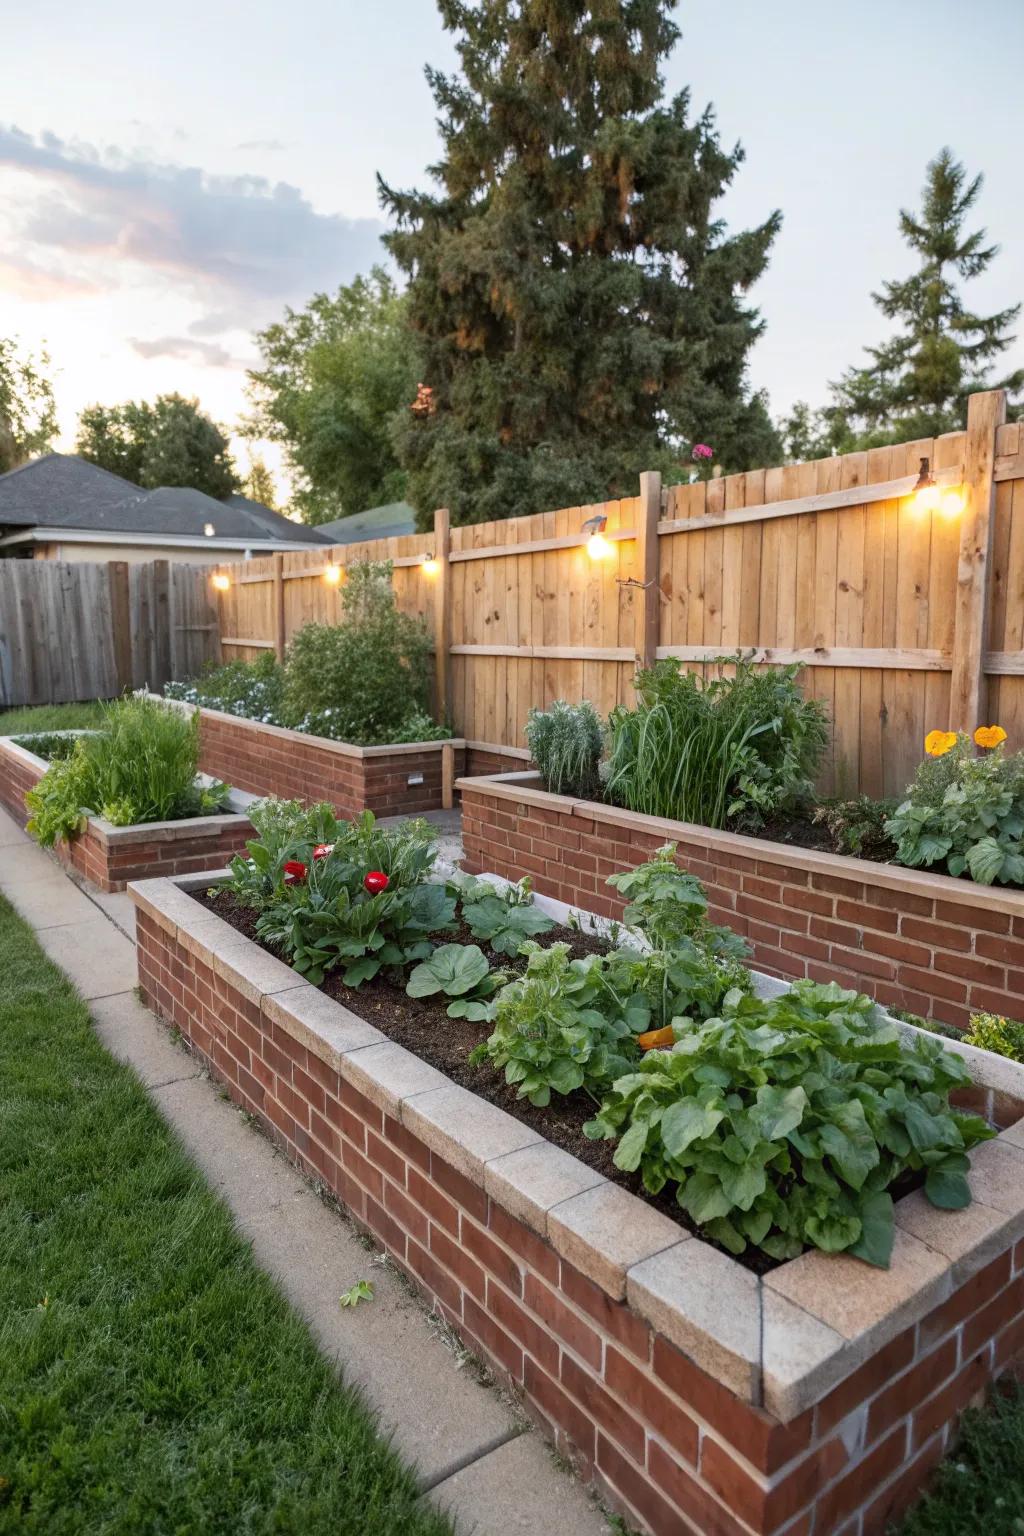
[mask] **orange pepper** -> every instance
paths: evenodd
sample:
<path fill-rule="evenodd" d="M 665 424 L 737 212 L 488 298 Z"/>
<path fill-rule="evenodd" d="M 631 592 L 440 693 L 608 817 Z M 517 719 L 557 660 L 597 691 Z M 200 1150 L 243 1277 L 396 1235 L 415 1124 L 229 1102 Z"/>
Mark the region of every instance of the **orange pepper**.
<path fill-rule="evenodd" d="M 667 1047 L 671 1047 L 675 1042 L 675 1032 L 672 1026 L 668 1026 L 653 1030 L 637 1036 L 638 1043 L 644 1051 Z"/>

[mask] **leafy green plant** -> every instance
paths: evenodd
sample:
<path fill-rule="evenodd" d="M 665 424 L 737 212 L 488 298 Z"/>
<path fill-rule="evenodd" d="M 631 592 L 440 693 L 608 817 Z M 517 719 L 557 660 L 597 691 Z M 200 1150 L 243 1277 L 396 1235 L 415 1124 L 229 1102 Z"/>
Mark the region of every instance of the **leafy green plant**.
<path fill-rule="evenodd" d="M 557 699 L 546 710 L 530 709 L 525 729 L 525 739 L 547 789 L 555 793 L 594 799 L 599 790 L 599 764 L 603 747 L 603 729 L 597 711 L 589 701 L 572 704 Z"/>
<path fill-rule="evenodd" d="M 1024 753 L 1006 754 L 1001 746 L 981 757 L 975 757 L 969 737 L 961 734 L 949 750 L 922 762 L 906 796 L 884 828 L 896 843 L 895 861 L 912 867 L 940 865 L 952 876 L 968 876 L 979 884 L 1024 885 Z"/>
<path fill-rule="evenodd" d="M 506 978 L 504 973 L 491 971 L 488 961 L 478 946 L 449 943 L 438 947 L 412 970 L 406 988 L 408 995 L 415 998 L 434 996 L 441 993 L 453 999 L 447 1010 L 449 1017 L 463 1017 L 475 1021 L 490 1020 L 494 1014 L 494 1005 L 489 1001 Z"/>
<path fill-rule="evenodd" d="M 528 877 L 500 891 L 486 881 L 463 876 L 455 884 L 462 898 L 462 916 L 475 938 L 490 945 L 495 952 L 513 957 L 519 954 L 524 942 L 552 929 L 555 923 L 534 905 Z"/>
<path fill-rule="evenodd" d="M 181 819 L 220 810 L 229 790 L 218 782 L 204 788 L 197 783 L 199 750 L 198 715 L 186 716 L 146 698 L 126 697 L 104 710 L 102 730 L 78 737 L 71 755 L 52 764 L 25 800 L 32 813 L 28 829 L 45 846 L 76 833 L 85 813 L 100 814 L 122 825 Z"/>
<path fill-rule="evenodd" d="M 981 1118 L 949 1108 L 949 1091 L 971 1082 L 965 1065 L 931 1036 L 920 1036 L 908 1047 L 894 1023 L 882 1018 L 869 999 L 836 986 L 802 982 L 771 1002 L 730 993 L 720 1017 L 684 1031 L 671 1051 L 653 1051 L 614 1084 L 586 1134 L 617 1141 L 614 1162 L 625 1171 L 639 1170 L 651 1194 L 675 1182 L 678 1202 L 709 1236 L 735 1254 L 752 1244 L 778 1259 L 790 1258 L 810 1244 L 830 1252 L 847 1250 L 875 1265 L 888 1266 L 893 1240 L 893 1201 L 888 1189 L 907 1170 L 921 1172 L 929 1200 L 951 1210 L 970 1203 L 967 1150 L 995 1133 Z"/>
<path fill-rule="evenodd" d="M 617 708 L 610 717 L 611 749 L 606 788 L 607 799 L 633 810 L 709 826 L 759 826 L 768 816 L 791 809 L 808 798 L 827 743 L 827 714 L 818 700 L 803 698 L 797 685 L 799 666 L 755 668 L 738 654 L 715 662 L 733 669 L 734 675 L 714 678 L 682 670 L 678 661 L 666 659 L 637 674 L 635 685 L 638 698 L 635 709 Z"/>
<path fill-rule="evenodd" d="M 896 799 L 875 799 L 864 794 L 853 799 L 824 801 L 814 808 L 811 819 L 814 824 L 827 828 L 835 853 L 881 861 L 891 861 L 895 851 L 893 840 L 885 826 L 897 809 Z"/>
<path fill-rule="evenodd" d="M 73 754 L 78 737 L 75 733 L 47 732 L 13 738 L 16 745 L 23 747 L 37 756 L 52 762 L 65 760 Z"/>
<path fill-rule="evenodd" d="M 1024 1024 L 1003 1016 L 982 1012 L 971 1015 L 969 1028 L 963 1037 L 966 1043 L 998 1054 L 1015 1061 L 1024 1063 Z"/>
<path fill-rule="evenodd" d="M 346 583 L 341 590 L 342 614 L 340 624 L 307 624 L 292 640 L 286 657 L 285 708 L 302 729 L 323 731 L 326 726 L 336 738 L 364 745 L 388 742 L 405 729 L 410 715 L 427 716 L 430 691 L 432 643 L 424 622 L 399 611 L 392 587 L 390 562 L 365 562 L 348 566 Z M 447 734 L 435 726 L 433 734 Z"/>
<path fill-rule="evenodd" d="M 368 810 L 351 822 L 337 824 L 333 845 L 317 847 L 307 839 L 277 844 L 273 852 L 259 844 L 248 844 L 249 855 L 258 865 L 265 855 L 268 861 L 262 873 L 273 882 L 272 894 L 265 899 L 256 924 L 257 932 L 315 985 L 329 972 L 342 964 L 344 984 L 357 987 L 384 968 L 402 968 L 411 961 L 427 959 L 434 950 L 429 935 L 449 930 L 457 903 L 442 885 L 428 880 L 437 853 L 430 827 L 420 820 L 385 829 Z M 379 891 L 367 883 L 371 871 L 382 874 L 387 882 Z"/>
<path fill-rule="evenodd" d="M 343 1308 L 353 1308 L 363 1301 L 372 1301 L 374 1297 L 374 1288 L 371 1281 L 359 1280 L 339 1296 L 339 1305 Z"/>
<path fill-rule="evenodd" d="M 246 844 L 246 856 L 236 855 L 230 860 L 231 878 L 228 885 L 240 905 L 259 910 L 269 902 L 281 886 L 285 861 L 292 858 L 308 863 L 317 847 L 333 846 L 343 827 L 353 825 L 339 823 L 332 805 L 322 801 L 309 807 L 299 800 L 285 800 L 270 797 L 250 803 L 247 814 L 257 836 Z"/>
<path fill-rule="evenodd" d="M 218 666 L 209 666 L 192 682 L 173 681 L 165 684 L 164 693 L 167 698 L 222 711 L 244 718 L 250 718 L 269 724 L 286 725 L 284 702 L 285 673 L 273 653 L 268 652 L 253 662 L 234 661 Z"/>
<path fill-rule="evenodd" d="M 529 941 L 524 949 L 528 956 L 526 973 L 503 987 L 496 998 L 494 1032 L 471 1053 L 470 1061 L 477 1065 L 485 1061 L 504 1071 L 507 1082 L 517 1087 L 517 1096 L 541 1107 L 549 1103 L 552 1091 L 565 1095 L 583 1087 L 593 1094 L 629 1066 L 638 1053 L 633 1036 L 644 1027 L 644 1018 L 610 1017 L 593 1004 L 601 994 L 601 982 L 595 975 L 600 957 L 571 960 L 569 944 L 557 943 L 545 949 Z"/>
<path fill-rule="evenodd" d="M 708 901 L 702 883 L 675 863 L 676 843 L 666 843 L 648 860 L 631 870 L 609 876 L 606 883 L 629 899 L 623 915 L 626 926 L 635 929 L 655 948 L 669 949 L 685 940 L 693 940 L 711 952 L 739 960 L 750 952 L 745 940 L 726 928 L 707 922 Z"/>

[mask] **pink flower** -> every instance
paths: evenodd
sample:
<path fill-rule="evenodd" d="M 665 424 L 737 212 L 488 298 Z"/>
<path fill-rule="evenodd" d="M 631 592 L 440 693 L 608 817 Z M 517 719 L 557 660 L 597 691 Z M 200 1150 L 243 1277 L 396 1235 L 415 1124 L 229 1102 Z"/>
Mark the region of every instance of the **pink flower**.
<path fill-rule="evenodd" d="M 698 443 L 693 446 L 691 457 L 695 461 L 704 461 L 711 460 L 714 456 L 712 447 L 702 443 Z"/>

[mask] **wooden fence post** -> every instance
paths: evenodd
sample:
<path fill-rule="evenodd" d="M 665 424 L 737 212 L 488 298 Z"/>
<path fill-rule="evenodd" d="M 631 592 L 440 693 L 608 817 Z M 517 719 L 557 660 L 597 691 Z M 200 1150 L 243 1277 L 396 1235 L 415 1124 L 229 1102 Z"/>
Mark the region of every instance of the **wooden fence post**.
<path fill-rule="evenodd" d="M 654 664 L 659 639 L 661 602 L 658 522 L 662 511 L 662 480 L 660 472 L 653 471 L 640 474 L 640 503 L 636 530 L 638 579 L 643 585 L 637 610 L 636 650 L 639 665 L 647 669 Z"/>
<path fill-rule="evenodd" d="M 450 548 L 450 515 L 447 507 L 434 511 L 434 557 L 439 567 L 436 578 L 434 616 L 435 664 L 435 692 L 436 712 L 439 720 L 451 720 L 450 650 L 451 640 L 451 581 Z"/>
<path fill-rule="evenodd" d="M 110 592 L 110 611 L 116 690 L 119 695 L 131 689 L 134 681 L 129 576 L 129 569 L 127 561 L 113 561 L 108 563 L 107 569 Z"/>
<path fill-rule="evenodd" d="M 964 463 L 964 506 L 961 523 L 948 729 L 970 733 L 983 721 L 986 703 L 985 655 L 988 631 L 991 581 L 990 551 L 995 508 L 994 462 L 996 430 L 1005 421 L 1006 399 L 1004 390 L 979 392 L 969 398 Z"/>
<path fill-rule="evenodd" d="M 163 559 L 153 561 L 153 606 L 152 611 L 154 676 L 146 680 L 150 688 L 157 692 L 161 692 L 165 683 L 171 679 L 171 627 L 173 623 L 169 566 L 169 562 Z"/>
<path fill-rule="evenodd" d="M 272 593 L 274 613 L 274 640 L 275 652 L 278 662 L 283 662 L 285 653 L 286 639 L 283 572 L 284 555 L 277 552 L 273 557 L 273 589 Z"/>

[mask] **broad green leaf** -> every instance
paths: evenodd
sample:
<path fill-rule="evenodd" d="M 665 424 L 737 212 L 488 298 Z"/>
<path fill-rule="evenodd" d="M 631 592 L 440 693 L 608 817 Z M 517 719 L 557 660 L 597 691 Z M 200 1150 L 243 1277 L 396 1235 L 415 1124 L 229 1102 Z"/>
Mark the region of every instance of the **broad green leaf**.
<path fill-rule="evenodd" d="M 723 1163 L 719 1171 L 719 1179 L 724 1193 L 731 1203 L 743 1211 L 748 1211 L 756 1199 L 765 1191 L 767 1180 L 764 1168 L 758 1164 L 749 1162 L 739 1167 Z"/>
<path fill-rule="evenodd" d="M 406 989 L 409 996 L 424 997 L 443 992 L 450 996 L 458 996 L 471 990 L 483 980 L 489 969 L 489 963 L 477 945 L 445 944 L 436 949 L 432 956 L 415 967 L 409 978 Z"/>
<path fill-rule="evenodd" d="M 711 1136 L 724 1117 L 724 1110 L 710 1105 L 704 1105 L 694 1098 L 688 1098 L 674 1104 L 665 1112 L 661 1124 L 662 1139 L 666 1150 L 670 1157 L 679 1157 L 692 1142 Z"/>
<path fill-rule="evenodd" d="M 971 1204 L 971 1191 L 964 1173 L 941 1165 L 929 1169 L 926 1176 L 925 1193 L 932 1204 L 940 1208 L 951 1210 L 961 1209 Z"/>
<path fill-rule="evenodd" d="M 974 882 L 984 885 L 991 885 L 1001 873 L 1005 857 L 1004 851 L 997 839 L 990 836 L 982 837 L 966 853 L 967 864 Z"/>
<path fill-rule="evenodd" d="M 808 1218 L 805 1224 L 805 1232 L 808 1239 L 816 1246 L 826 1252 L 839 1252 L 849 1247 L 857 1241 L 862 1231 L 862 1221 L 856 1217 L 837 1212 L 821 1218 L 812 1216 Z"/>
<path fill-rule="evenodd" d="M 854 1255 L 877 1267 L 889 1268 L 894 1238 L 893 1200 L 887 1190 L 870 1194 L 862 1200 L 859 1213 L 862 1225 L 862 1232 L 859 1240 L 848 1250 Z"/>
<path fill-rule="evenodd" d="M 751 1111 L 751 1118 L 758 1128 L 760 1134 L 765 1140 L 772 1141 L 786 1137 L 800 1125 L 808 1102 L 806 1093 L 801 1085 L 785 1089 L 772 1085 L 765 1085 L 757 1090 L 756 1108 Z"/>
<path fill-rule="evenodd" d="M 380 969 L 380 960 L 375 956 L 365 956 L 347 967 L 342 975 L 345 985 L 358 988 L 362 982 L 373 978 Z"/>
<path fill-rule="evenodd" d="M 648 1140 L 649 1126 L 644 1120 L 633 1123 L 618 1144 L 613 1159 L 615 1166 L 624 1171 L 633 1171 L 638 1168 Z"/>

